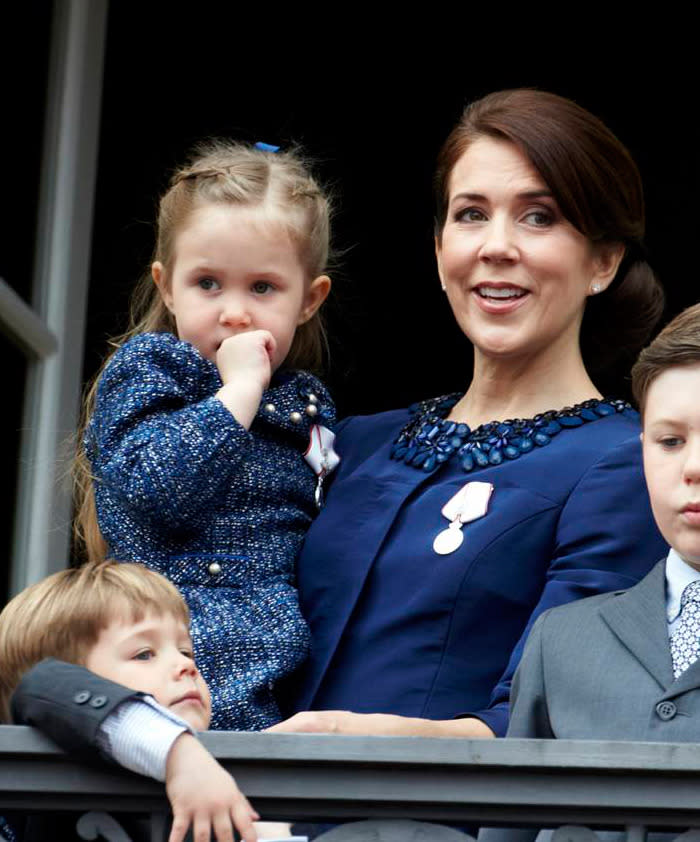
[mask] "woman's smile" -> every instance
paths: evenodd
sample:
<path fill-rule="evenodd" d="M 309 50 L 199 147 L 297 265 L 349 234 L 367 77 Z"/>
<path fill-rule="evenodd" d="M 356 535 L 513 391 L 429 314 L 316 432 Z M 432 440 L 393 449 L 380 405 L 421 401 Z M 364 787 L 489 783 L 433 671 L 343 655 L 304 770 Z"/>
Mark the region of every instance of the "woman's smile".
<path fill-rule="evenodd" d="M 477 300 L 479 306 L 487 313 L 502 314 L 511 313 L 524 303 L 529 294 L 527 290 L 514 284 L 494 281 L 484 281 L 473 287 L 472 291 Z"/>

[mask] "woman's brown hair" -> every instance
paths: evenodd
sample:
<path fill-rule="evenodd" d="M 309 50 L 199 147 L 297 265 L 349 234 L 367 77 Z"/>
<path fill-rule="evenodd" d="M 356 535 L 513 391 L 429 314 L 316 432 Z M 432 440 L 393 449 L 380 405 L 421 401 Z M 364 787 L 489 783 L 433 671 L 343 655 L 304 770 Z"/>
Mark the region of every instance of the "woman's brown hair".
<path fill-rule="evenodd" d="M 623 244 L 625 254 L 615 278 L 606 291 L 588 299 L 581 331 L 581 349 L 586 364 L 593 370 L 615 365 L 627 368 L 649 337 L 663 310 L 664 291 L 646 260 L 644 244 L 645 212 L 641 176 L 629 152 L 602 121 L 573 101 L 551 93 L 532 89 L 514 89 L 492 93 L 468 106 L 439 153 L 434 182 L 436 205 L 436 236 L 439 240 L 446 221 L 451 174 L 459 159 L 476 139 L 484 136 L 510 141 L 524 153 L 552 192 L 564 217 L 594 244 Z"/>

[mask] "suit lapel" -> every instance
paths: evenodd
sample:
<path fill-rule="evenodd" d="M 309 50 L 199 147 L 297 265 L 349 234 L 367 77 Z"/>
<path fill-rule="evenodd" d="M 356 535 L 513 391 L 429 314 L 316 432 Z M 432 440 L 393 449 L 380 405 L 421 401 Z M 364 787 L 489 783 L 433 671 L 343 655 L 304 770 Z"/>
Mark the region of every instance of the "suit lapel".
<path fill-rule="evenodd" d="M 599 609 L 600 616 L 622 643 L 658 683 L 663 690 L 667 690 L 674 683 L 667 627 L 665 584 L 665 561 L 660 561 L 645 578 L 634 587 L 617 597 L 606 601 Z M 697 676 L 700 681 L 700 665 Z"/>
<path fill-rule="evenodd" d="M 673 684 L 668 688 L 664 698 L 670 698 L 691 691 L 696 690 L 700 685 L 700 659 L 685 670 Z"/>

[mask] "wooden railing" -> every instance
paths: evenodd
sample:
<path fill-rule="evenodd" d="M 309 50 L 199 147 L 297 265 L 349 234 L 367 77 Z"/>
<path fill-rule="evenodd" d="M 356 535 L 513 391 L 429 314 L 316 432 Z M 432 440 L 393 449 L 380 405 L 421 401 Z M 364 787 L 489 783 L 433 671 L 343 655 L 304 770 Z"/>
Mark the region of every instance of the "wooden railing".
<path fill-rule="evenodd" d="M 264 819 L 312 821 L 344 821 L 371 818 L 404 818 L 471 825 L 557 826 L 566 825 L 627 829 L 635 839 L 643 838 L 645 828 L 665 828 L 676 832 L 700 825 L 700 751 L 697 746 L 657 743 L 342 737 L 322 735 L 286 735 L 210 732 L 202 735 L 203 742 L 231 773 Z M 115 768 L 82 766 L 33 729 L 16 726 L 0 726 L 0 808 L 30 810 L 102 810 L 162 814 L 168 811 L 163 786 Z"/>

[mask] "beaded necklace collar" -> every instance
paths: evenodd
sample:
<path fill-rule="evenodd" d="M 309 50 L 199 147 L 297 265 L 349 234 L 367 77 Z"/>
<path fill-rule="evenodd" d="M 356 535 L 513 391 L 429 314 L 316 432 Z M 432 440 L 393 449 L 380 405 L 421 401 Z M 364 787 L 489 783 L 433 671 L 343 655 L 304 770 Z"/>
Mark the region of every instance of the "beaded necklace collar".
<path fill-rule="evenodd" d="M 537 415 L 532 418 L 489 422 L 471 430 L 467 424 L 446 420 L 445 417 L 460 398 L 459 393 L 422 401 L 412 405 L 409 410 L 413 417 L 400 432 L 392 447 L 391 458 L 427 472 L 456 455 L 465 472 L 490 465 L 497 465 L 505 460 L 514 460 L 538 447 L 547 446 L 559 432 L 632 408 L 628 402 L 617 399 L 593 399 L 559 410 L 551 410 Z"/>

